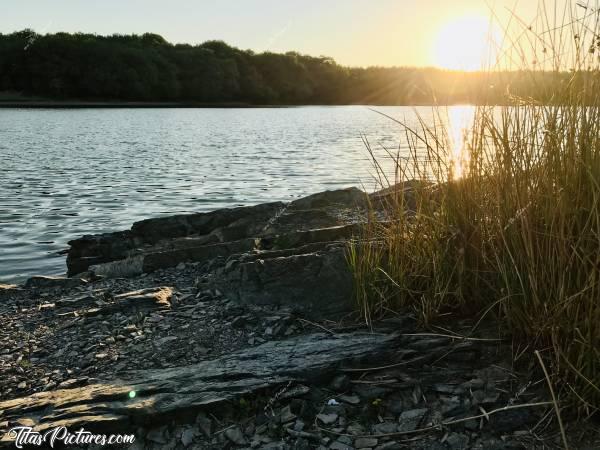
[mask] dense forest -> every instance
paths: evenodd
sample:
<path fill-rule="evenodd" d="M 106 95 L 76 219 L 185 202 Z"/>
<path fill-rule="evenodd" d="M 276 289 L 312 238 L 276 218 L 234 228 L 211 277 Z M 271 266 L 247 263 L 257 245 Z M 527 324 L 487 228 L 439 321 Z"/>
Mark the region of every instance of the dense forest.
<path fill-rule="evenodd" d="M 268 105 L 321 104 L 409 104 L 504 103 L 516 95 L 533 95 L 531 74 L 527 72 L 466 73 L 429 68 L 382 67 L 350 68 L 339 65 L 329 57 L 314 57 L 291 52 L 280 54 L 268 52 L 260 53 L 234 48 L 221 41 L 209 41 L 199 45 L 171 44 L 157 34 L 103 36 L 79 33 L 38 34 L 30 29 L 8 34 L 0 34 L 0 92 L 59 100 L 83 100 L 212 103 L 239 103 Z M 545 83 L 535 82 L 535 96 L 545 97 L 560 80 L 549 76 Z"/>

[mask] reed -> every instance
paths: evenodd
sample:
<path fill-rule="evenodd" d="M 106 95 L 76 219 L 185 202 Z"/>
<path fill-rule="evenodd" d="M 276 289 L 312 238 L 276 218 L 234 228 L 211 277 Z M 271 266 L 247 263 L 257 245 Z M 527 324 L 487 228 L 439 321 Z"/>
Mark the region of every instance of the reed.
<path fill-rule="evenodd" d="M 554 14 L 542 15 L 543 28 L 523 23 L 520 39 L 509 40 L 511 52 L 536 58 L 521 70 L 545 90 L 544 101 L 512 96 L 510 106 L 478 106 L 457 152 L 457 138 L 449 133 L 445 108 L 436 108 L 434 122 L 422 120 L 413 128 L 394 118 L 402 131 L 404 152 L 388 152 L 390 161 L 382 161 L 366 142 L 382 187 L 389 191 L 383 200 L 384 218 L 372 214 L 359 239 L 349 245 L 348 258 L 355 277 L 356 297 L 361 313 L 368 322 L 385 311 L 412 308 L 426 327 L 452 314 L 476 314 L 497 319 L 514 338 L 529 345 L 530 351 L 541 349 L 551 379 L 561 399 L 577 406 L 588 415 L 600 408 L 600 141 L 599 12 L 589 6 L 564 12 L 558 23 Z M 554 73 L 556 82 L 547 83 L 549 73 Z M 531 45 L 524 51 L 523 38 Z M 384 170 L 392 161 L 393 171 Z"/>

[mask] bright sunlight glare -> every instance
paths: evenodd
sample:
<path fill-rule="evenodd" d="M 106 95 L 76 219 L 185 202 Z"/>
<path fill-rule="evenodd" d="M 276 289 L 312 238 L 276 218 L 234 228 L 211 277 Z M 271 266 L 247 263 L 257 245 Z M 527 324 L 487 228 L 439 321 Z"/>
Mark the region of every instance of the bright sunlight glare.
<path fill-rule="evenodd" d="M 445 69 L 474 71 L 484 69 L 490 60 L 491 55 L 492 43 L 497 37 L 497 33 L 491 25 L 489 19 L 482 15 L 466 15 L 455 19 L 448 23 L 440 30 L 434 43 L 433 56 L 433 63 L 437 66 Z"/>

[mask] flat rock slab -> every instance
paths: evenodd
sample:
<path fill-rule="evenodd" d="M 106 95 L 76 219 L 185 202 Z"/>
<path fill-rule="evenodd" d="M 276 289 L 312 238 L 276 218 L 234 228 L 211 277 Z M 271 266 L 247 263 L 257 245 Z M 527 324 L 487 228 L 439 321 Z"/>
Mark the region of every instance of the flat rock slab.
<path fill-rule="evenodd" d="M 292 380 L 305 383 L 318 382 L 334 373 L 340 367 L 383 360 L 399 346 L 400 340 L 397 336 L 365 334 L 347 334 L 332 336 L 321 334 L 312 334 L 282 341 L 271 341 L 260 346 L 236 352 L 217 359 L 179 368 L 131 372 L 127 380 L 123 379 L 101 382 L 82 387 L 37 393 L 27 397 L 0 402 L 0 424 L 10 427 L 21 425 L 34 427 L 37 432 L 60 426 L 66 426 L 73 429 L 84 427 L 89 430 L 131 430 L 131 426 L 157 423 L 176 418 L 191 417 L 203 408 L 207 408 L 267 389 L 277 387 Z"/>
<path fill-rule="evenodd" d="M 163 308 L 170 308 L 173 291 L 170 287 L 158 287 L 156 288 L 149 288 L 117 295 L 114 298 L 118 306 L 122 308 L 144 309 Z"/>
<path fill-rule="evenodd" d="M 24 287 L 28 289 L 68 289 L 86 284 L 85 280 L 78 278 L 71 278 L 47 276 L 35 276 L 30 278 L 25 282 Z"/>
<path fill-rule="evenodd" d="M 269 305 L 284 306 L 316 319 L 352 312 L 354 306 L 352 293 L 353 289 L 352 275 L 346 260 L 345 248 L 339 247 L 313 253 L 261 259 L 233 264 L 218 272 L 214 278 L 214 286 L 232 300 L 242 304 Z"/>

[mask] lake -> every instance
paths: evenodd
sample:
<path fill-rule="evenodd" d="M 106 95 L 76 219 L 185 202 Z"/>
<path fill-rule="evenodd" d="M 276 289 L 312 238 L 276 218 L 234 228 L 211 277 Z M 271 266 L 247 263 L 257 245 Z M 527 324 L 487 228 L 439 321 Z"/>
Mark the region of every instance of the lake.
<path fill-rule="evenodd" d="M 164 215 L 208 211 L 215 209 L 273 201 L 287 201 L 322 190 L 361 185 L 370 190 L 375 188 L 372 166 L 361 136 L 365 136 L 375 150 L 383 154 L 382 147 L 397 149 L 402 138 L 402 128 L 397 124 L 365 106 L 330 107 L 197 109 L 0 109 L 0 160 L 3 166 L 0 181 L 0 282 L 17 282 L 35 274 L 55 275 L 66 272 L 64 251 L 69 240 L 80 236 L 129 228 L 136 220 Z M 433 111 L 428 107 L 377 107 L 373 108 L 414 125 L 418 114 L 430 119 Z M 453 113 L 470 107 L 451 107 Z"/>

